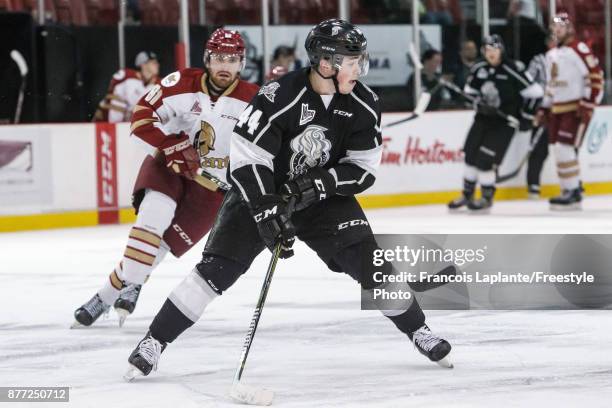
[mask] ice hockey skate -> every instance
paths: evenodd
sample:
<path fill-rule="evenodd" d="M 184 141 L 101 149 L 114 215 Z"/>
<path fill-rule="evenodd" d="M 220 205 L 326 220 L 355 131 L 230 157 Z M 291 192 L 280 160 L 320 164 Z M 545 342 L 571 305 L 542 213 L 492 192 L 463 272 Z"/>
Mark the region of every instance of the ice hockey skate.
<path fill-rule="evenodd" d="M 142 285 L 134 284 L 130 284 L 122 289 L 120 294 L 114 305 L 115 310 L 119 318 L 119 327 L 122 327 L 127 317 L 135 311 L 136 304 L 138 300 Z"/>
<path fill-rule="evenodd" d="M 549 201 L 551 210 L 560 211 L 573 211 L 582 209 L 581 203 L 582 199 L 581 188 L 570 190 L 564 190 L 561 195 L 550 199 Z"/>
<path fill-rule="evenodd" d="M 158 363 L 161 353 L 165 350 L 167 343 L 158 341 L 158 340 L 151 336 L 150 332 L 147 332 L 146 336 L 140 341 L 129 357 L 128 360 L 130 367 L 124 376 L 125 381 L 131 381 L 140 376 L 147 376 L 152 371 L 157 369 Z"/>
<path fill-rule="evenodd" d="M 102 315 L 108 312 L 110 306 L 103 301 L 97 293 L 87 302 L 77 309 L 74 313 L 75 321 L 71 327 L 72 328 L 76 328 L 84 326 L 90 326 Z"/>
<path fill-rule="evenodd" d="M 427 325 L 423 325 L 423 326 L 408 335 L 408 336 L 420 353 L 426 356 L 431 361 L 436 363 L 442 367 L 447 368 L 452 368 L 454 367 L 448 356 L 451 350 L 451 345 L 445 340 L 433 334 Z"/>

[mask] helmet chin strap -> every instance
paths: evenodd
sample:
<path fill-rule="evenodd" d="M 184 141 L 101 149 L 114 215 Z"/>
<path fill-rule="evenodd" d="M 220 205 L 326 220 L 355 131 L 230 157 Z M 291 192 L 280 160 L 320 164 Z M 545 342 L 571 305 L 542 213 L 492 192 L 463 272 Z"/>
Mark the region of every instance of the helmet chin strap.
<path fill-rule="evenodd" d="M 338 72 L 336 68 L 334 74 L 330 76 L 324 76 L 319 70 L 319 64 L 317 64 L 314 68 L 315 72 L 322 78 L 327 80 L 330 79 L 332 80 L 335 88 L 335 93 L 340 93 L 339 86 L 337 78 Z"/>

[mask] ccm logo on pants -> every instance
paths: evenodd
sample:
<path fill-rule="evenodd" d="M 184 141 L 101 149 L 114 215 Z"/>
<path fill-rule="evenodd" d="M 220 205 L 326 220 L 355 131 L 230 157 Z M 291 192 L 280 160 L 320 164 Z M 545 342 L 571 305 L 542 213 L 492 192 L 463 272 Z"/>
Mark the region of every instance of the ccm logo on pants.
<path fill-rule="evenodd" d="M 350 227 L 361 226 L 368 226 L 369 224 L 366 220 L 360 219 L 357 219 L 353 220 L 341 223 L 338 226 L 338 230 L 342 230 Z"/>

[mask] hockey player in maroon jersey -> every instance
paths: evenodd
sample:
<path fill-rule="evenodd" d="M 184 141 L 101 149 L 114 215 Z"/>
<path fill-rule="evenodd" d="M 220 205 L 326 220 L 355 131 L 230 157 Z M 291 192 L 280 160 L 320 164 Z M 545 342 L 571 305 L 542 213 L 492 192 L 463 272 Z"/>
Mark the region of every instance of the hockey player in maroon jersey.
<path fill-rule="evenodd" d="M 148 155 L 142 164 L 134 187 L 133 204 L 138 214 L 136 222 L 129 234 L 127 245 L 122 258 L 101 289 L 87 302 L 75 311 L 75 319 L 82 325 L 89 326 L 113 304 L 120 315 L 120 326 L 128 314 L 133 312 L 143 283 L 168 252 L 179 258 L 202 238 L 210 229 L 224 195 L 223 189 L 212 191 L 193 181 L 201 168 L 211 178 L 226 186 L 226 175 L 229 159 L 230 135 L 241 113 L 258 90 L 256 85 L 240 80 L 239 75 L 245 64 L 245 46 L 239 32 L 217 29 L 207 42 L 204 57 L 204 69 L 186 69 L 172 73 L 166 77 L 138 102 L 133 113 L 131 129 L 133 139 L 143 146 Z"/>
<path fill-rule="evenodd" d="M 574 28 L 567 13 L 559 13 L 553 18 L 551 29 L 557 41 L 557 46 L 546 53 L 548 76 L 548 83 L 542 106 L 537 115 L 537 120 L 542 123 L 547 122 L 549 133 L 549 142 L 554 150 L 562 194 L 549 200 L 551 209 L 557 210 L 580 209 L 582 199 L 582 190 L 580 182 L 578 152 L 595 107 L 602 101 L 604 77 L 597 58 L 587 44 L 576 39 Z"/>
<path fill-rule="evenodd" d="M 114 74 L 105 97 L 99 104 L 98 108 L 94 116 L 94 121 L 100 122 L 109 122 L 113 123 L 130 121 L 133 109 L 141 98 L 154 86 L 160 83 L 159 74 L 159 64 L 158 59 L 155 53 L 147 51 L 141 51 L 136 57 L 134 65 L 139 69 L 137 70 L 127 68 L 119 70 Z"/>

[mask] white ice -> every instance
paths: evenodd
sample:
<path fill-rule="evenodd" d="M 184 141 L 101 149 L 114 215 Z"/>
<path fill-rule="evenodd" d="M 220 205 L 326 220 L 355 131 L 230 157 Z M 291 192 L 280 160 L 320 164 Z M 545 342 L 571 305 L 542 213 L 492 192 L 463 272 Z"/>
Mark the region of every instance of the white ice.
<path fill-rule="evenodd" d="M 612 311 L 427 311 L 429 327 L 452 342 L 454 370 L 445 370 L 427 361 L 391 323 L 374 311 L 360 311 L 359 289 L 349 277 L 329 271 L 304 244 L 297 244 L 295 258 L 280 262 L 245 371 L 245 382 L 275 390 L 277 407 L 612 407 Z M 120 330 L 114 312 L 88 329 L 70 330 L 73 310 L 95 293 L 117 262 L 125 243 L 129 225 L 0 234 L 0 386 L 70 386 L 70 403 L 50 406 L 118 408 L 123 407 L 235 407 L 227 395 L 269 256 L 262 254 L 250 270 L 229 291 L 210 305 L 202 319 L 166 349 L 157 371 L 130 384 L 123 381 L 127 358 L 171 290 L 197 262 L 202 244 L 179 260 L 170 257 L 159 267 L 144 288 L 137 309 Z M 612 233 L 612 197 L 587 198 L 582 213 L 549 213 L 546 202 L 498 202 L 489 216 L 449 215 L 442 206 L 413 207 L 367 211 L 373 227 L 379 233 Z M 48 404 L 30 404 L 38 408 Z"/>

